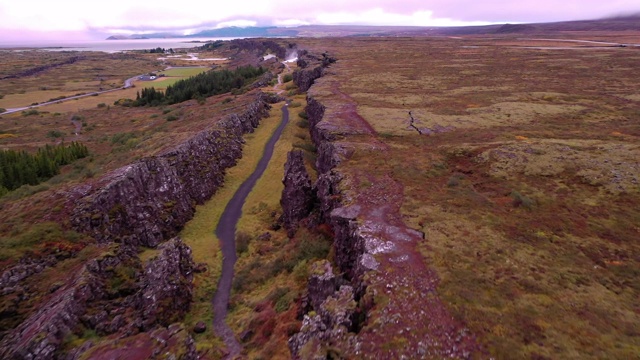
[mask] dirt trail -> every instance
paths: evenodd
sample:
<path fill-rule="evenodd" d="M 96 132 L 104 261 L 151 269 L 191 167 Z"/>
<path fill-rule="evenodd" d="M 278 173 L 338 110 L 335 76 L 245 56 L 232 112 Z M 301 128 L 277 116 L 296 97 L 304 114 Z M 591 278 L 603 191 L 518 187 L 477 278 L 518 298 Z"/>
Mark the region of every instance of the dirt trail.
<path fill-rule="evenodd" d="M 216 235 L 220 240 L 223 257 L 222 272 L 218 283 L 217 290 L 212 300 L 214 314 L 213 325 L 215 332 L 223 339 L 229 353 L 226 358 L 232 359 L 241 353 L 242 347 L 235 337 L 234 333 L 225 322 L 234 272 L 234 265 L 237 260 L 235 242 L 236 225 L 242 213 L 242 208 L 248 195 L 258 180 L 263 174 L 273 154 L 275 144 L 279 139 L 289 120 L 288 103 L 282 107 L 282 121 L 265 146 L 263 155 L 253 173 L 243 182 L 227 205 L 216 229 Z"/>

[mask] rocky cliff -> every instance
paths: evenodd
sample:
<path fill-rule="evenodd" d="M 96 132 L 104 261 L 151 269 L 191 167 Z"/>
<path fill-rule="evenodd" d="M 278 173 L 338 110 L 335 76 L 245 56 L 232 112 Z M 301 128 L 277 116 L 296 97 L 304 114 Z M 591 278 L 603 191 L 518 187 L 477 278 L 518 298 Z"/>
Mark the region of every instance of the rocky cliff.
<path fill-rule="evenodd" d="M 189 308 L 191 297 L 193 263 L 190 250 L 178 237 L 161 244 L 158 255 L 142 264 L 132 247 L 113 245 L 114 250 L 86 264 L 83 269 L 60 288 L 31 316 L 3 339 L 0 348 L 0 359 L 53 359 L 65 357 L 61 347 L 70 336 L 86 330 L 93 330 L 99 335 L 119 334 L 124 337 L 171 324 L 181 318 Z M 83 345 L 84 350 L 90 349 L 93 343 Z"/>
<path fill-rule="evenodd" d="M 290 338 L 289 345 L 294 359 L 321 359 L 329 357 L 374 359 L 381 358 L 467 358 L 477 353 L 479 346 L 463 325 L 455 321 L 437 296 L 438 275 L 429 268 L 415 248 L 418 243 L 424 240 L 424 234 L 409 228 L 403 223 L 400 211 L 403 193 L 402 186 L 388 176 L 377 176 L 345 166 L 356 151 L 371 156 L 384 156 L 386 145 L 378 139 L 376 132 L 356 111 L 356 106 L 348 96 L 341 93 L 339 84 L 330 76 L 323 76 L 325 67 L 334 62 L 325 57 L 307 55 L 298 63 L 302 69 L 294 78 L 301 90 L 311 86 L 308 92 L 306 113 L 309 119 L 311 137 L 317 149 L 317 161 L 318 179 L 312 188 L 317 199 L 316 216 L 331 227 L 334 237 L 334 269 L 327 263 L 313 268 L 303 306 L 303 324 L 299 333 Z M 297 195 L 287 187 L 293 185 L 285 183 L 284 197 Z M 286 177 L 305 177 L 304 168 L 298 168 L 299 174 Z M 369 186 L 357 187 L 365 179 Z M 283 199 L 283 203 L 293 203 L 292 199 Z"/>
<path fill-rule="evenodd" d="M 285 165 L 285 174 L 283 179 L 284 187 L 284 192 L 281 198 L 281 205 L 283 212 L 281 220 L 288 233 L 289 238 L 293 237 L 298 227 L 298 222 L 310 214 L 314 202 L 315 196 L 312 190 L 311 181 L 309 175 L 306 171 L 304 163 L 303 154 L 301 150 L 289 152 L 287 158 Z"/>
<path fill-rule="evenodd" d="M 3 337 L 0 343 L 0 359 L 36 359 L 77 358 L 87 353 L 111 354 L 114 348 L 128 348 L 139 342 L 147 342 L 151 352 L 158 350 L 186 359 L 196 358 L 193 340 L 177 323 L 190 308 L 194 266 L 190 249 L 178 238 L 171 239 L 193 215 L 196 204 L 204 202 L 223 184 L 225 170 L 234 165 L 241 154 L 244 134 L 252 131 L 267 114 L 271 103 L 279 101 L 276 97 L 259 93 L 244 112 L 227 116 L 213 126 L 174 148 L 155 156 L 148 157 L 110 173 L 89 187 L 82 185 L 74 193 L 83 195 L 73 199 L 71 223 L 76 230 L 90 235 L 107 248 L 103 255 L 88 262 L 63 285 L 53 290 L 34 313 Z M 10 269 L 0 279 L 9 288 L 19 286 L 21 281 L 47 264 L 25 264 L 21 269 Z M 81 336 L 88 330 L 102 336 L 111 335 L 132 341 L 88 341 L 78 347 L 71 346 L 69 340 Z M 144 261 L 140 257 L 141 247 L 149 248 Z"/>
<path fill-rule="evenodd" d="M 293 74 L 293 80 L 301 92 L 305 92 L 310 88 L 314 81 L 322 76 L 325 68 L 337 60 L 333 57 L 329 56 L 327 53 L 323 53 L 321 56 L 317 56 L 304 50 L 298 52 L 298 58 L 297 63 L 298 69 L 295 70 Z"/>
<path fill-rule="evenodd" d="M 213 127 L 198 134 L 186 142 L 171 150 L 156 156 L 144 158 L 132 164 L 119 169 L 108 175 L 89 190 L 87 195 L 79 199 L 71 217 L 72 224 L 77 231 L 90 234 L 100 242 L 120 242 L 124 244 L 155 247 L 162 241 L 175 235 L 193 215 L 196 204 L 201 204 L 207 199 L 222 185 L 226 169 L 234 165 L 241 155 L 243 140 L 242 135 L 253 130 L 268 113 L 270 104 L 279 100 L 261 92 L 243 113 L 228 116 Z"/>

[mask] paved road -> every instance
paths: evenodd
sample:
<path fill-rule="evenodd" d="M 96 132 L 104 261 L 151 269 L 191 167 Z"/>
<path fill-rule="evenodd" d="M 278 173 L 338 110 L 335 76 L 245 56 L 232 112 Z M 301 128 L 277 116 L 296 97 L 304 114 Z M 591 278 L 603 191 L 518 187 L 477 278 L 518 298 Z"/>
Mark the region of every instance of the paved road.
<path fill-rule="evenodd" d="M 522 38 L 518 40 L 540 41 L 561 42 L 569 42 L 580 43 L 600 45 L 605 45 L 623 47 L 640 47 L 640 44 L 628 43 L 607 42 L 599 41 L 586 40 L 572 39 L 558 39 L 536 38 Z"/>
<path fill-rule="evenodd" d="M 82 98 L 90 96 L 96 96 L 100 94 L 127 89 L 133 87 L 133 82 L 143 75 L 138 75 L 127 79 L 126 79 L 123 86 L 118 88 L 108 90 L 93 92 L 81 95 L 67 97 L 63 99 L 52 101 L 40 103 L 36 105 L 32 105 L 24 107 L 16 108 L 12 108 L 6 109 L 5 113 L 0 113 L 0 115 L 7 115 L 13 113 L 35 108 L 42 106 L 49 105 L 71 100 L 76 99 Z M 175 67 L 169 66 L 164 70 L 168 70 L 174 68 L 203 68 L 205 67 L 197 66 Z"/>
<path fill-rule="evenodd" d="M 5 112 L 0 114 L 1 115 L 5 115 L 26 110 L 48 105 L 59 103 L 71 100 L 76 99 L 92 96 L 97 96 L 97 95 L 129 88 L 133 86 L 133 81 L 137 79 L 140 75 L 127 79 L 122 87 L 113 89 L 94 92 L 88 93 L 81 95 L 72 96 L 61 99 L 41 103 L 25 107 L 15 108 L 8 108 Z"/>
<path fill-rule="evenodd" d="M 227 358 L 233 359 L 242 352 L 242 347 L 235 337 L 234 333 L 225 321 L 234 273 L 234 266 L 237 259 L 235 243 L 236 226 L 242 213 L 242 208 L 248 195 L 258 180 L 263 174 L 273 154 L 275 144 L 279 139 L 289 120 L 288 103 L 282 107 L 282 122 L 272 135 L 265 147 L 262 157 L 253 173 L 243 182 L 227 205 L 216 228 L 216 235 L 220 240 L 223 257 L 222 272 L 218 284 L 217 290 L 212 300 L 214 314 L 213 325 L 215 331 L 223 340 L 229 352 Z"/>
<path fill-rule="evenodd" d="M 66 101 L 92 96 L 97 96 L 97 95 L 129 88 L 133 86 L 132 83 L 138 76 L 125 80 L 125 83 L 123 87 L 113 89 L 94 92 L 84 94 L 80 95 L 72 96 L 61 99 L 41 103 L 25 107 L 15 108 L 11 108 L 5 110 L 8 110 L 0 115 L 5 115 L 26 110 L 48 105 L 65 102 Z"/>

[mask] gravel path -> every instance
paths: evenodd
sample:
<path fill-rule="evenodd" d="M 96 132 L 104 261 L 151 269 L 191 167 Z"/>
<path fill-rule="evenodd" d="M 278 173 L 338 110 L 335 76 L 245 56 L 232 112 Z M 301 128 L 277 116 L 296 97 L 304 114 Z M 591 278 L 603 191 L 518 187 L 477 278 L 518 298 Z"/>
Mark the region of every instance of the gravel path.
<path fill-rule="evenodd" d="M 227 358 L 232 359 L 242 351 L 242 347 L 235 337 L 234 333 L 225 322 L 234 272 L 234 265 L 237 260 L 235 242 L 236 225 L 242 213 L 242 208 L 248 195 L 258 180 L 263 174 L 273 154 L 275 144 L 278 140 L 289 120 L 288 103 L 282 107 L 282 121 L 266 145 L 262 157 L 253 173 L 241 185 L 225 208 L 216 230 L 216 235 L 220 240 L 223 257 L 222 272 L 218 283 L 217 290 L 212 300 L 214 314 L 213 325 L 214 329 L 226 344 L 228 352 Z"/>

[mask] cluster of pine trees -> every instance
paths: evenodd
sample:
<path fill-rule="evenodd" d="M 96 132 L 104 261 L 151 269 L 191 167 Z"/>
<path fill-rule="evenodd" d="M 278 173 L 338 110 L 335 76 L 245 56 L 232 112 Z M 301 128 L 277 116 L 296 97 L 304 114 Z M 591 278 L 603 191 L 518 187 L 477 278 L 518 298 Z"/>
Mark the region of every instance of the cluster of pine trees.
<path fill-rule="evenodd" d="M 39 149 L 35 154 L 31 154 L 25 151 L 5 150 L 0 150 L 0 196 L 25 184 L 35 185 L 52 177 L 59 173 L 60 166 L 68 164 L 78 159 L 86 157 L 89 153 L 86 146 L 78 142 L 73 142 L 67 146 L 63 144 L 54 146 L 48 145 Z"/>
<path fill-rule="evenodd" d="M 251 80 L 265 73 L 265 69 L 261 67 L 245 66 L 247 67 L 239 67 L 234 70 L 208 71 L 186 79 L 180 80 L 173 85 L 167 87 L 166 92 L 158 91 L 153 88 L 146 88 L 137 93 L 136 99 L 133 104 L 135 106 L 152 106 L 169 105 L 193 99 L 197 99 L 225 93 L 235 89 L 241 88 Z"/>
<path fill-rule="evenodd" d="M 149 50 L 145 50 L 145 52 L 152 53 L 159 53 L 164 54 L 162 53 L 168 52 L 163 48 L 157 47 L 157 48 Z M 167 51 L 172 54 L 174 53 L 174 50 L 171 48 Z"/>
<path fill-rule="evenodd" d="M 206 51 L 207 50 L 214 50 L 224 45 L 224 41 L 222 40 L 217 40 L 213 42 L 209 42 L 197 48 L 200 50 Z"/>

